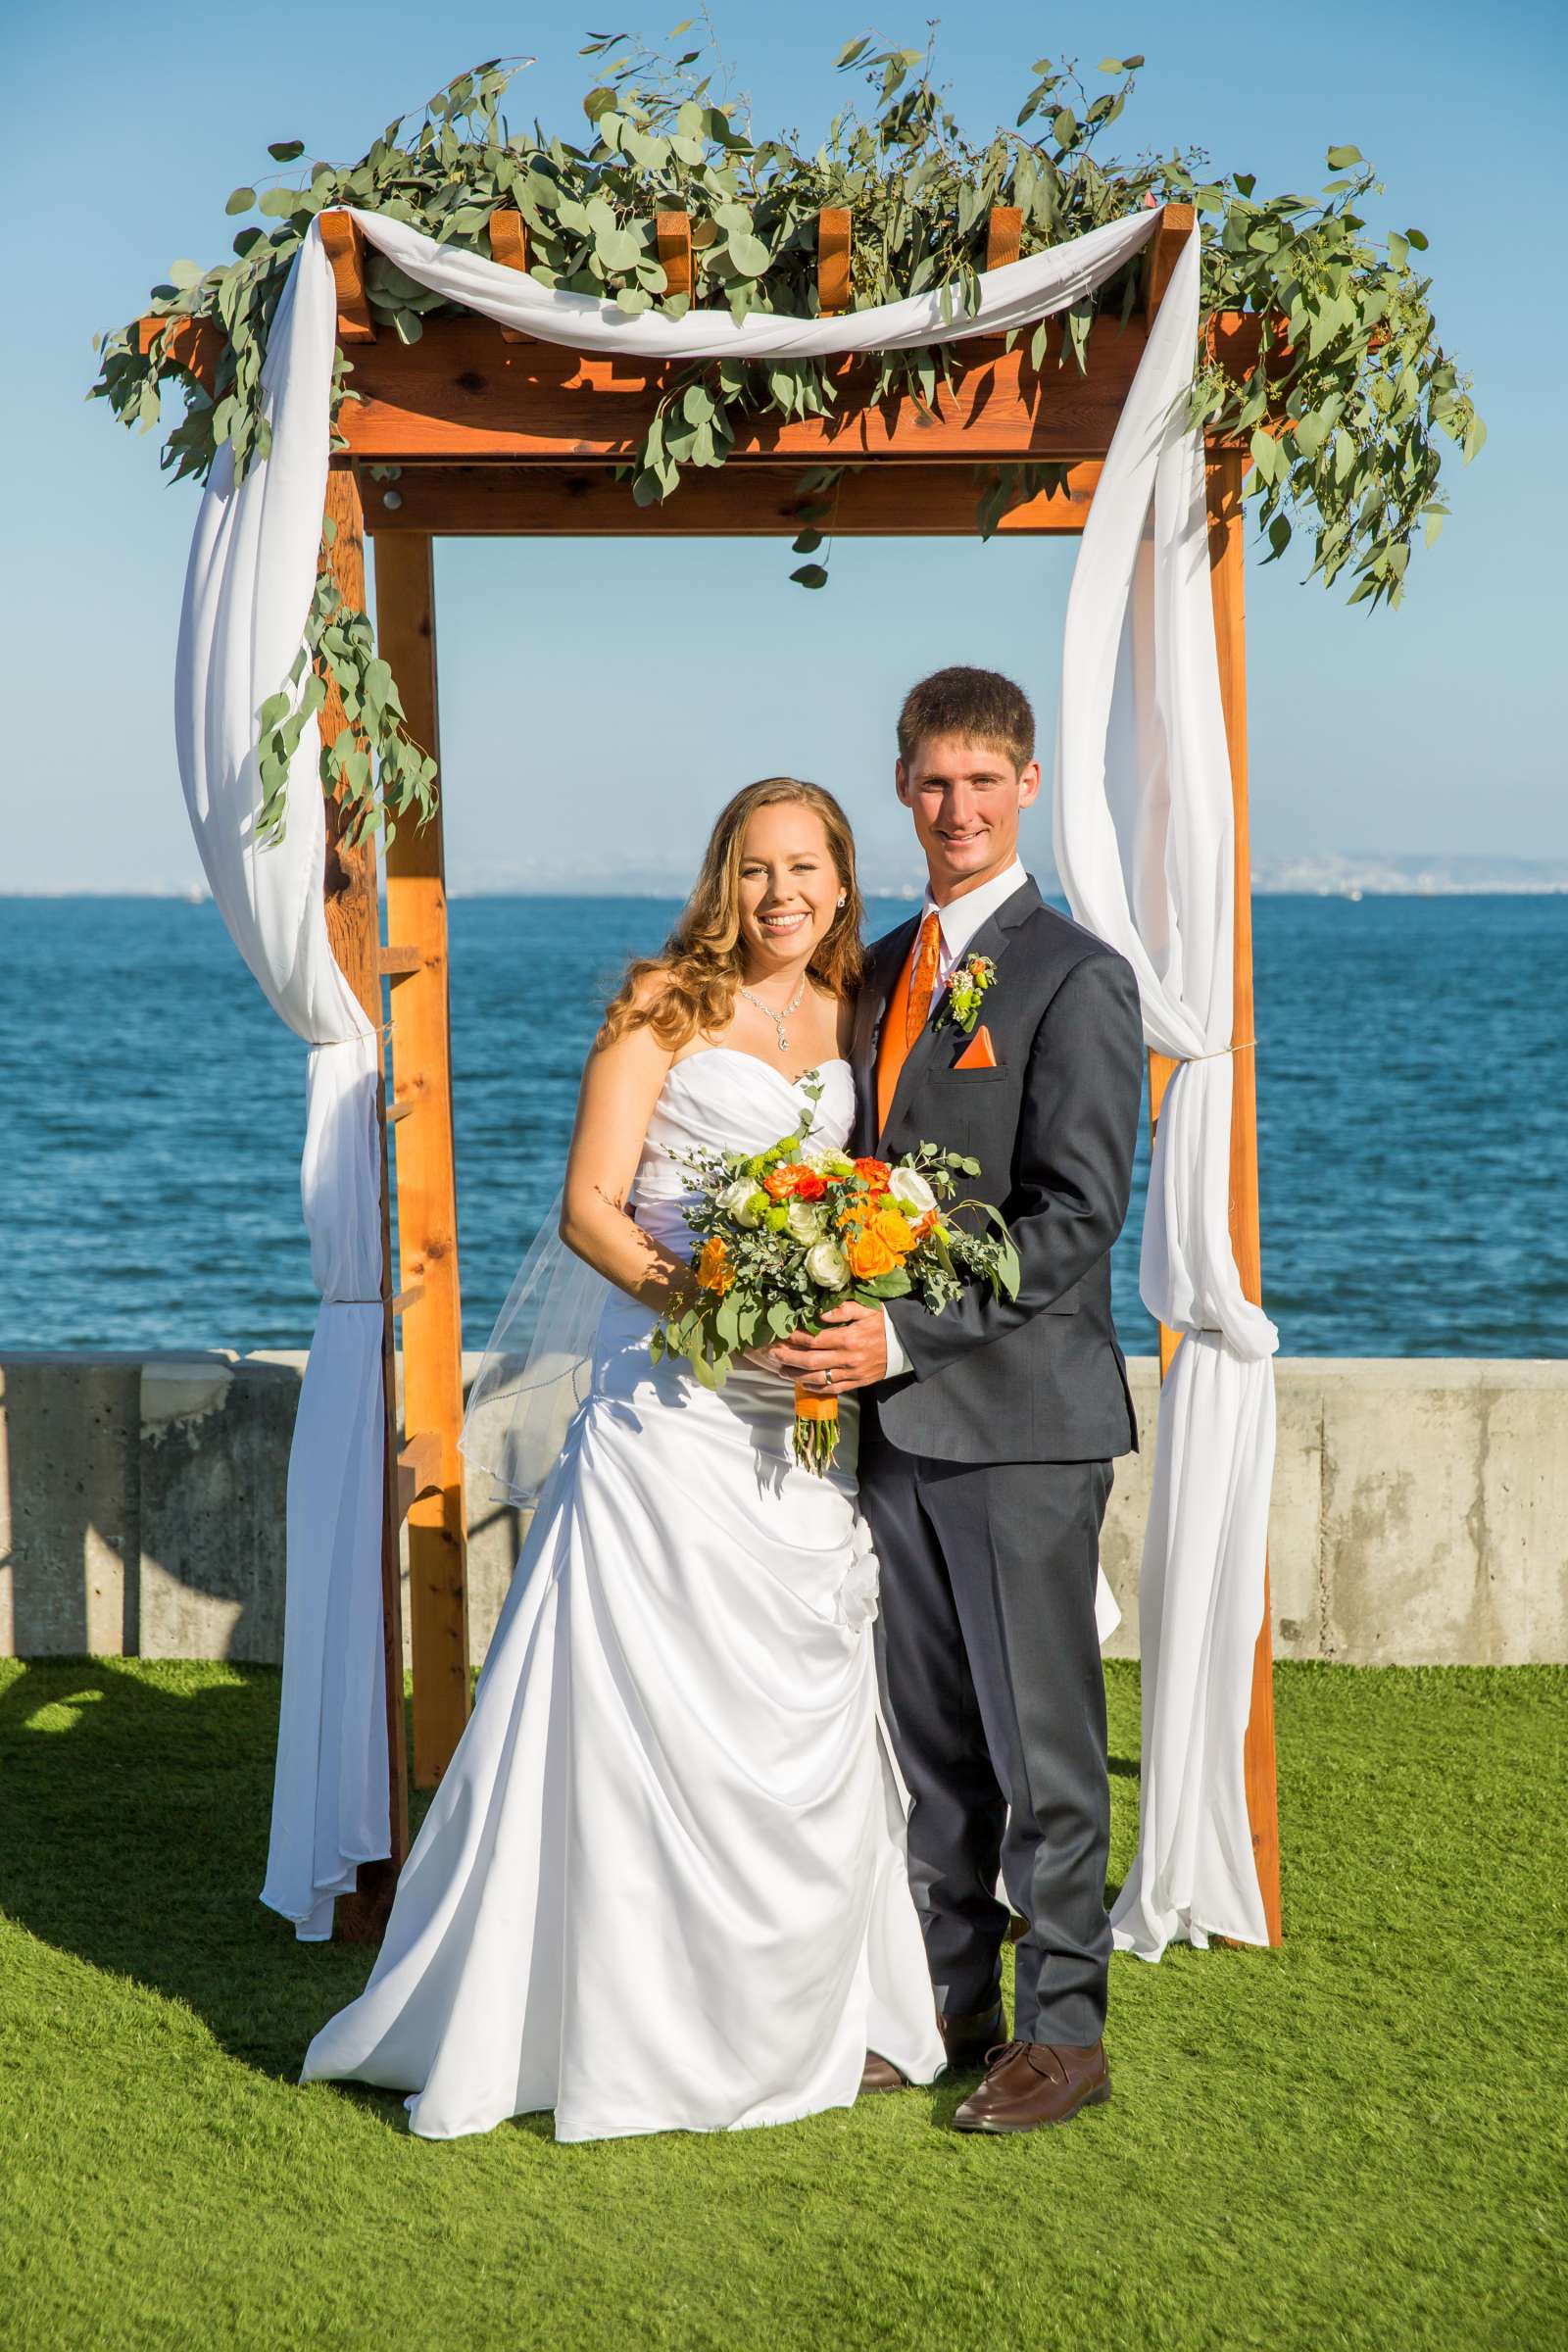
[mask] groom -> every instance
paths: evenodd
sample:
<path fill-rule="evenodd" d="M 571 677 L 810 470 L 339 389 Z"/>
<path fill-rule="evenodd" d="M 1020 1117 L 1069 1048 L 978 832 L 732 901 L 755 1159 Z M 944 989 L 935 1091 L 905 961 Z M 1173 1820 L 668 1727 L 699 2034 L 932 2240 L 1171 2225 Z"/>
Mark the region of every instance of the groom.
<path fill-rule="evenodd" d="M 859 1152 L 894 1157 L 925 1141 L 974 1156 L 981 1170 L 958 1191 L 1002 1207 L 1022 1266 L 1015 1300 L 973 1287 L 939 1316 L 911 1298 L 838 1309 L 820 1335 L 797 1335 L 773 1352 L 781 1367 L 833 1395 L 863 1388 L 859 1489 L 881 1565 L 884 1676 L 890 1727 L 909 1794 L 908 1862 L 950 2063 L 977 2067 L 992 2045 L 1004 2044 L 954 2118 L 960 2130 L 1007 2133 L 1061 2122 L 1110 2094 L 1102 2038 L 1111 1936 L 1103 1903 L 1109 1810 L 1103 1686 L 1095 1612 L 1100 1532 L 1117 1455 L 1137 1447 L 1136 1424 L 1110 1312 L 1109 1253 L 1128 1206 L 1144 1052 L 1136 981 L 1125 959 L 1047 906 L 1017 858 L 1019 819 L 1041 789 L 1031 708 L 1018 686 L 990 670 L 953 666 L 913 687 L 899 717 L 896 783 L 925 855 L 929 879 L 922 911 L 870 949 L 854 1042 Z M 1028 1924 L 1017 1947 L 1014 2038 L 1004 2044 L 999 1965 L 1009 1913 L 996 1895 L 999 1864 L 1012 1907 Z M 895 2087 L 900 2078 L 873 2054 L 865 2087 Z"/>

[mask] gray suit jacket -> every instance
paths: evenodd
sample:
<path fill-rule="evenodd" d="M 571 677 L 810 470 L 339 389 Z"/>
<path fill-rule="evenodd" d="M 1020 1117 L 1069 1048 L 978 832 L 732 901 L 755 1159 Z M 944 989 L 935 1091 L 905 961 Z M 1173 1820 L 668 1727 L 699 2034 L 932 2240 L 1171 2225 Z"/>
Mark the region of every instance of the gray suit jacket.
<path fill-rule="evenodd" d="M 917 915 L 872 946 L 858 1007 L 852 1054 L 857 1087 L 857 1151 L 894 1156 L 926 1141 L 976 1157 L 980 1176 L 961 1180 L 956 1197 L 990 1200 L 1005 1215 L 1019 1252 L 1022 1282 L 1015 1301 L 974 1286 L 940 1316 L 909 1298 L 892 1300 L 888 1311 L 913 1370 L 863 1394 L 865 1425 L 903 1451 L 962 1463 L 1107 1459 L 1137 1448 L 1137 1427 L 1110 1311 L 1109 1250 L 1123 1224 L 1129 1196 L 1145 1055 L 1136 981 L 1129 963 L 1101 940 L 1047 906 L 1030 879 L 978 931 L 967 953 L 992 957 L 998 969 L 977 1020 L 988 1028 L 999 1066 L 960 1072 L 954 1067 L 970 1042 L 954 1021 L 937 1027 L 942 996 L 903 1066 L 884 1129 L 877 1127 L 875 1066 L 880 1024 L 917 929 Z"/>

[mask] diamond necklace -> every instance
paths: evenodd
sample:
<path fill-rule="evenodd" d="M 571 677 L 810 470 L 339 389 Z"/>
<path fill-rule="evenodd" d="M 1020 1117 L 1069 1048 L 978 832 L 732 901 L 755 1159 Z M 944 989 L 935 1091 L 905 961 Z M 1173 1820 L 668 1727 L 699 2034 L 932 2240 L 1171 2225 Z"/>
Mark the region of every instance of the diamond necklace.
<path fill-rule="evenodd" d="M 804 971 L 794 998 L 781 1011 L 774 1008 L 742 984 L 737 983 L 738 993 L 760 1009 L 773 1022 L 777 1035 L 780 1054 L 787 1054 L 790 1047 L 785 1022 L 797 1012 L 803 1001 L 806 985 L 806 975 Z"/>

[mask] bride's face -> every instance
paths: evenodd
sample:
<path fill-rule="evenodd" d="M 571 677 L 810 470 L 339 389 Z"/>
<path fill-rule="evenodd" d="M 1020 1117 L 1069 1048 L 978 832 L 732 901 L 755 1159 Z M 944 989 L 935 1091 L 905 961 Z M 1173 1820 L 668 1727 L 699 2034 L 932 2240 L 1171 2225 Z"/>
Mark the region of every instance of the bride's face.
<path fill-rule="evenodd" d="M 821 816 L 799 803 L 777 803 L 759 808 L 749 821 L 743 841 L 739 877 L 739 915 L 741 942 L 751 961 L 761 973 L 807 962 L 832 924 L 842 887 Z"/>

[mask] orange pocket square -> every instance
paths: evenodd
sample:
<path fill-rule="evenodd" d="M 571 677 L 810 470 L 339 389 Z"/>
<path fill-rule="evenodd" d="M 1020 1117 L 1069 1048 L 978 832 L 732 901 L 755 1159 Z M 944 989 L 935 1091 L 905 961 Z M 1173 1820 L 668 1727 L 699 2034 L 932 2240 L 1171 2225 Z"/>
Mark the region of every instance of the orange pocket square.
<path fill-rule="evenodd" d="M 978 1029 L 954 1066 L 956 1070 L 994 1068 L 999 1066 L 988 1029 L 983 1023 Z"/>

